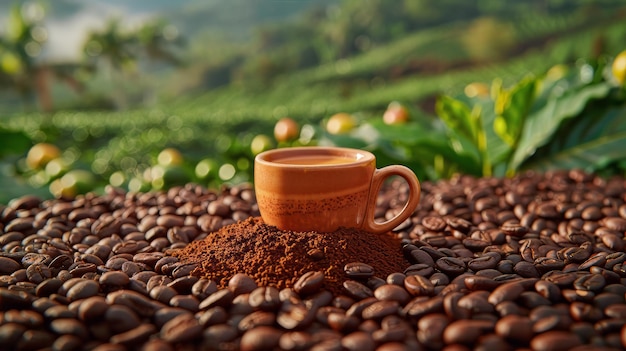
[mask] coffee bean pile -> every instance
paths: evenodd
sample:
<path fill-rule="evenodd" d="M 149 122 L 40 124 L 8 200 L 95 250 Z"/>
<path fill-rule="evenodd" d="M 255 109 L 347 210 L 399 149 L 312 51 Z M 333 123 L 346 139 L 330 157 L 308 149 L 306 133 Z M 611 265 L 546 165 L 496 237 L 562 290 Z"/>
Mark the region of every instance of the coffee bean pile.
<path fill-rule="evenodd" d="M 170 253 L 188 247 L 190 242 L 206 239 L 210 233 L 258 215 L 252 187 L 244 185 L 214 191 L 190 184 L 161 193 L 134 194 L 110 188 L 103 196 L 88 195 L 69 200 L 42 200 L 28 195 L 0 207 L 0 350 L 23 350 L 371 350 L 613 350 L 626 349 L 626 254 L 624 250 L 626 227 L 626 181 L 622 178 L 605 179 L 576 170 L 542 174 L 526 173 L 510 178 L 475 178 L 463 175 L 449 180 L 422 184 L 423 197 L 413 216 L 393 230 L 400 247 L 398 252 L 407 262 L 402 271 L 380 275 L 375 263 L 345 262 L 341 293 L 329 292 L 324 271 L 308 271 L 297 278 L 291 287 L 280 288 L 261 284 L 245 273 L 235 273 L 222 288 L 213 280 L 191 274 L 198 266 L 184 262 Z M 407 194 L 406 184 L 394 181 L 380 192 L 376 216 L 386 219 L 400 211 Z"/>

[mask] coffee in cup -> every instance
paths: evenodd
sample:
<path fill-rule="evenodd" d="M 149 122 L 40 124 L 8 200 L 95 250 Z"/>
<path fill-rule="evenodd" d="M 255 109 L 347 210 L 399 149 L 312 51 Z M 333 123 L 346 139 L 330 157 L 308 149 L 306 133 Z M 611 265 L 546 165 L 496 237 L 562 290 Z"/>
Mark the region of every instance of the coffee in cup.
<path fill-rule="evenodd" d="M 255 159 L 254 170 L 255 190 L 260 213 L 265 223 L 283 230 L 300 231 L 332 232 L 341 227 L 357 228 L 376 233 L 389 232 L 412 214 L 420 199 L 420 185 L 416 176 L 409 168 L 399 165 L 393 165 L 377 169 L 374 155 L 364 150 L 334 147 L 296 147 L 274 149 L 258 154 Z M 374 221 L 376 202 L 379 191 L 385 180 L 394 175 L 404 178 L 409 185 L 409 196 L 404 208 L 394 217 L 383 222 Z"/>

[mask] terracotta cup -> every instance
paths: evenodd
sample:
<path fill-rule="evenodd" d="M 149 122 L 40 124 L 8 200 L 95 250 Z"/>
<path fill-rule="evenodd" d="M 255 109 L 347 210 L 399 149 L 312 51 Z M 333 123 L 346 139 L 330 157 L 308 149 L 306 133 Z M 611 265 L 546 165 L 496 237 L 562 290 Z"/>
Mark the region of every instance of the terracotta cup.
<path fill-rule="evenodd" d="M 270 150 L 259 154 L 255 157 L 254 172 L 255 191 L 261 216 L 265 223 L 283 230 L 302 231 L 332 232 L 341 227 L 359 228 L 374 233 L 382 233 L 392 230 L 411 215 L 419 202 L 421 190 L 417 177 L 409 168 L 395 164 L 377 170 L 374 155 L 366 151 L 355 149 L 331 147 L 295 147 Z M 377 196 L 385 179 L 396 174 L 405 179 L 409 187 L 408 199 L 403 209 L 394 217 L 383 222 L 374 221 Z"/>

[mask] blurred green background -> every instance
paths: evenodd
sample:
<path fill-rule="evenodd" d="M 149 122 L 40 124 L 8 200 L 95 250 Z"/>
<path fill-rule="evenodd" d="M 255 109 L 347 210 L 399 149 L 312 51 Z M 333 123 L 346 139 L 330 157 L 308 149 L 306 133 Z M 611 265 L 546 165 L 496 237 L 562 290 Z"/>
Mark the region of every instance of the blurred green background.
<path fill-rule="evenodd" d="M 251 181 L 254 154 L 271 147 L 324 144 L 366 148 L 376 153 L 380 164 L 401 163 L 411 166 L 423 180 L 434 180 L 461 173 L 483 176 L 505 176 L 528 169 L 579 168 L 608 175 L 623 175 L 626 168 L 624 85 L 616 66 L 618 54 L 626 49 L 626 5 L 623 1 L 553 0 L 502 1 L 418 0 L 273 0 L 95 1 L 46 0 L 42 1 L 2 1 L 0 11 L 0 204 L 22 195 L 71 196 L 88 191 L 102 191 L 107 184 L 133 191 L 159 190 L 193 181 L 209 187 Z M 275 125 L 287 117 L 293 119 L 292 134 L 275 134 Z"/>

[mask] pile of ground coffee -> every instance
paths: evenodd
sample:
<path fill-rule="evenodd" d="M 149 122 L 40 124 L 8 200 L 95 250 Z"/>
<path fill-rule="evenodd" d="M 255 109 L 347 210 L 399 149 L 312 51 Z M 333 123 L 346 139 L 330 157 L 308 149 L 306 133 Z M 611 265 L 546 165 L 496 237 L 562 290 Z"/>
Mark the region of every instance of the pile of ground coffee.
<path fill-rule="evenodd" d="M 259 286 L 273 286 L 279 289 L 292 286 L 300 276 L 309 271 L 322 271 L 325 276 L 325 288 L 335 293 L 340 293 L 346 277 L 343 266 L 352 262 L 362 262 L 373 267 L 377 276 L 384 277 L 394 272 L 402 272 L 409 264 L 402 256 L 400 240 L 389 234 L 375 234 L 355 229 L 342 228 L 332 233 L 302 232 L 283 231 L 265 224 L 260 217 L 253 217 L 224 227 L 208 235 L 205 239 L 192 242 L 184 248 L 171 252 L 172 256 L 178 257 L 182 263 L 197 263 L 198 267 L 192 274 L 211 279 L 223 287 L 227 285 L 230 278 L 237 273 L 244 273 L 253 278 Z"/>

